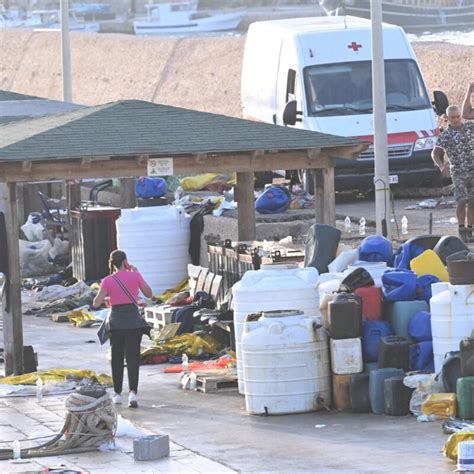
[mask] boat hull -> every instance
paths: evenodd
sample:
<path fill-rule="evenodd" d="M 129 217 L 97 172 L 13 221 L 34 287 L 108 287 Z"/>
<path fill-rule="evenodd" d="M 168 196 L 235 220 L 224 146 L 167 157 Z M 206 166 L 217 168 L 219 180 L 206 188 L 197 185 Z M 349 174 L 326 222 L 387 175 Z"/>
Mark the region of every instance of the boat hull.
<path fill-rule="evenodd" d="M 428 7 L 405 5 L 400 5 L 389 3 L 383 3 L 382 15 L 384 22 L 400 26 L 409 31 L 443 30 L 472 28 L 474 24 L 474 0 L 464 0 L 463 6 L 457 7 Z M 370 18 L 370 0 L 355 0 L 350 2 L 346 2 L 343 8 L 346 14 L 366 18 Z"/>
<path fill-rule="evenodd" d="M 218 31 L 228 31 L 237 29 L 244 15 L 242 12 L 231 13 L 202 18 L 198 18 L 182 24 L 168 24 L 157 21 L 150 21 L 146 19 L 142 20 L 135 20 L 133 23 L 135 35 L 166 35 L 175 34 L 202 33 Z"/>

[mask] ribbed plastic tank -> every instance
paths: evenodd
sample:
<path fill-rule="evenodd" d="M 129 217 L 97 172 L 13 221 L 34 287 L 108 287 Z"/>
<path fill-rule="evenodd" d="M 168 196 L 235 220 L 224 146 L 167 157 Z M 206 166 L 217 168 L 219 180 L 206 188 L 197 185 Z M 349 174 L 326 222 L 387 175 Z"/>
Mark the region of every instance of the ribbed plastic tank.
<path fill-rule="evenodd" d="M 474 314 L 474 285 L 449 285 L 449 290 L 444 291 L 433 296 L 430 301 L 431 313 L 431 325 L 433 340 L 433 347 L 435 370 L 437 373 L 442 365 L 446 352 L 459 350 L 459 346 L 462 339 L 470 335 L 473 328 Z"/>
<path fill-rule="evenodd" d="M 246 272 L 241 280 L 233 286 L 234 329 L 235 333 L 239 387 L 239 393 L 244 393 L 244 385 L 242 367 L 241 339 L 245 320 L 249 314 L 265 311 L 290 310 L 298 310 L 315 317 L 319 315 L 319 299 L 318 292 L 316 287 L 319 275 L 316 269 L 312 267 L 306 268 L 300 268 L 295 264 L 272 264 L 262 266 L 260 270 Z"/>
<path fill-rule="evenodd" d="M 157 207 L 147 207 L 122 210 L 121 216 L 116 222 L 118 248 L 126 252 L 129 262 L 136 266 L 155 294 L 161 294 L 167 289 L 172 288 L 187 276 L 187 266 L 190 261 L 190 257 L 188 252 L 190 235 L 190 216 L 185 213 L 183 207 L 167 206 L 159 206 Z"/>
<path fill-rule="evenodd" d="M 250 414 L 286 414 L 314 411 L 331 406 L 331 381 L 327 334 L 319 323 L 319 318 L 306 316 L 300 311 L 276 311 L 274 312 L 265 312 L 257 322 L 246 322 L 242 339 L 242 362 L 245 387 L 246 409 Z"/>

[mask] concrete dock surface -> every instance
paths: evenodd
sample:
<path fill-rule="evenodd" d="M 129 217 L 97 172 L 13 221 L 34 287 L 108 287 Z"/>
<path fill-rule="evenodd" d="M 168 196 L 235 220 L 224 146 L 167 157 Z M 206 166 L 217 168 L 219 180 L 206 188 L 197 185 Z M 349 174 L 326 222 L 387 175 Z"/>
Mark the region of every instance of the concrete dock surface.
<path fill-rule="evenodd" d="M 163 374 L 164 365 L 141 366 L 139 393 L 140 409 L 134 410 L 123 405 L 117 409 L 121 415 L 149 433 L 168 434 L 172 443 L 171 458 L 147 463 L 134 462 L 130 449 L 50 458 L 36 458 L 30 464 L 14 465 L 6 461 L 0 462 L 0 472 L 35 472 L 32 468 L 61 464 L 93 473 L 122 472 L 361 472 L 452 473 L 456 466 L 442 456 L 442 448 L 447 436 L 442 433 L 439 422 L 420 423 L 413 417 L 391 417 L 368 414 L 360 415 L 333 411 L 270 417 L 251 416 L 246 413 L 244 397 L 235 392 L 226 392 L 209 394 L 181 390 L 179 383 L 179 375 Z M 39 368 L 81 368 L 110 373 L 107 357 L 108 345 L 100 346 L 97 341 L 95 328 L 73 328 L 67 323 L 55 323 L 46 318 L 24 316 L 25 344 L 32 344 L 38 353 Z M 64 396 L 45 397 L 38 408 L 35 397 L 0 399 L 0 440 L 10 440 L 15 436 L 45 429 L 53 432 L 60 429 L 64 412 Z"/>

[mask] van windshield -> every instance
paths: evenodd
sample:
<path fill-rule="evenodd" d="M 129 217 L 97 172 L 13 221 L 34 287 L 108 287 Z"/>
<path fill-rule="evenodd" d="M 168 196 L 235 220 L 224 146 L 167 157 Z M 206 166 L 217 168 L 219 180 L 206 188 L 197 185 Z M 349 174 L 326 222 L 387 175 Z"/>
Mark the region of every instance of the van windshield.
<path fill-rule="evenodd" d="M 306 93 L 308 104 L 309 115 L 317 115 L 326 116 L 346 114 L 365 114 L 372 113 L 372 78 L 370 61 L 364 61 L 313 66 L 307 67 L 304 72 Z M 385 60 L 385 67 L 387 112 L 426 109 L 431 107 L 427 92 L 422 80 L 417 64 L 412 60 Z"/>

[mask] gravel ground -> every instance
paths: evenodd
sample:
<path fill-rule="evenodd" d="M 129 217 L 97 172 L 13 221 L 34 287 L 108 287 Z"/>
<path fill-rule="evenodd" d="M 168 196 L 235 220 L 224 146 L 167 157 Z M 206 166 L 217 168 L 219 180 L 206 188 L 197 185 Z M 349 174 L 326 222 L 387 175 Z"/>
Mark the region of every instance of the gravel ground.
<path fill-rule="evenodd" d="M 227 115 L 240 116 L 240 76 L 245 38 L 233 36 L 188 38 L 147 38 L 116 34 L 71 33 L 73 91 L 74 102 L 90 105 L 94 105 L 122 99 L 139 99 Z M 0 34 L 0 88 L 53 99 L 61 99 L 62 90 L 59 35 L 54 32 L 36 32 L 29 30 L 2 30 Z M 442 89 L 447 93 L 452 103 L 460 103 L 468 82 L 473 80 L 474 62 L 474 47 L 441 43 L 424 43 L 414 43 L 414 48 L 419 59 L 422 71 L 431 90 Z"/>

